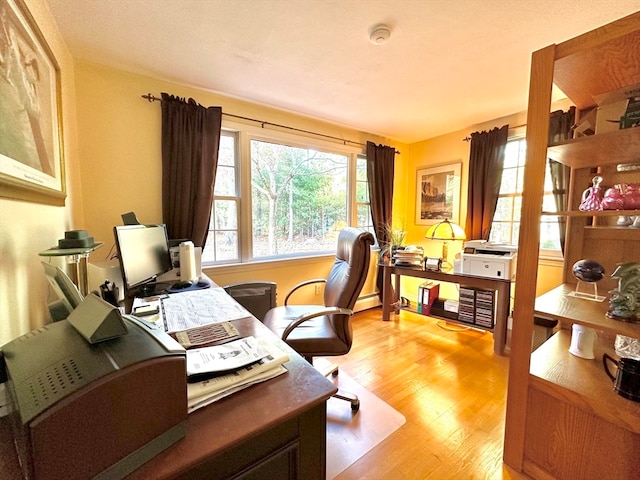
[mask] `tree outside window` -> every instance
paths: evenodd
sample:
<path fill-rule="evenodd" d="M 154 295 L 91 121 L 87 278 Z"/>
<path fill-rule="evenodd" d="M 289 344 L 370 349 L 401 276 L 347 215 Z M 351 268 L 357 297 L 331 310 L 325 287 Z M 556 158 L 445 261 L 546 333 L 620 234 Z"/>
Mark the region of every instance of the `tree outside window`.
<path fill-rule="evenodd" d="M 251 140 L 251 144 L 252 258 L 264 258 L 285 255 L 334 252 L 338 232 L 348 224 L 347 192 L 349 156 L 258 140 Z"/>

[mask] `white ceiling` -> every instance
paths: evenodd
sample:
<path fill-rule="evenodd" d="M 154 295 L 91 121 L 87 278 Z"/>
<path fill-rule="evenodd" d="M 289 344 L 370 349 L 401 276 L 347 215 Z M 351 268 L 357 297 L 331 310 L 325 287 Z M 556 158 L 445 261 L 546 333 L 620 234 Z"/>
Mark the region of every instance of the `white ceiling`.
<path fill-rule="evenodd" d="M 465 128 L 526 109 L 531 52 L 551 44 L 560 42 L 640 9 L 640 0 L 46 0 L 74 57 L 310 116 L 409 143 Z M 369 42 L 370 29 L 381 22 L 391 28 L 390 40 L 381 46 Z"/>

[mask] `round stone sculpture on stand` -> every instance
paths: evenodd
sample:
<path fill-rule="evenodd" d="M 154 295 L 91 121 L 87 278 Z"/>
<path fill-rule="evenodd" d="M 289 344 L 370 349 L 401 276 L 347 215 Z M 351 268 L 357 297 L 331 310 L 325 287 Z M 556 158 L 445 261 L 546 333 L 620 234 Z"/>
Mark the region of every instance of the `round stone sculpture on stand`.
<path fill-rule="evenodd" d="M 593 260 L 585 259 L 576 262 L 572 267 L 572 273 L 578 281 L 575 291 L 569 294 L 569 295 L 590 300 L 599 301 L 603 301 L 604 297 L 598 295 L 596 282 L 600 281 L 605 275 L 605 269 L 601 264 Z M 580 287 L 582 283 L 593 284 L 593 293 L 580 292 Z"/>

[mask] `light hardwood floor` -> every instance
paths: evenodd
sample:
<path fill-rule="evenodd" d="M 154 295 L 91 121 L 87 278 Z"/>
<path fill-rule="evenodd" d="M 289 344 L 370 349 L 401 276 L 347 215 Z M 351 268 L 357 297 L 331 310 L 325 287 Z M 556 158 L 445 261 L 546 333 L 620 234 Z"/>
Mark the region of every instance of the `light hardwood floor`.
<path fill-rule="evenodd" d="M 336 480 L 387 479 L 495 479 L 512 480 L 529 478 L 506 467 L 502 461 L 508 358 L 494 355 L 492 334 L 472 330 L 461 331 L 456 325 L 443 325 L 456 331 L 440 328 L 436 319 L 405 311 L 393 316 L 390 322 L 381 321 L 381 310 L 377 308 L 358 313 L 353 317 L 354 343 L 351 352 L 345 356 L 330 358 L 349 376 L 392 406 L 406 417 L 406 424 L 338 476 Z"/>

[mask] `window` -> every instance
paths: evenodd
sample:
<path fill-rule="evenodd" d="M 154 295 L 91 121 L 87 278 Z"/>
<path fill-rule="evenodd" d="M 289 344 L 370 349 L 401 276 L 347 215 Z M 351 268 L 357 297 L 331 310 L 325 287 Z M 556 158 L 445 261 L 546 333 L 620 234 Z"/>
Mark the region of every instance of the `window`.
<path fill-rule="evenodd" d="M 347 205 L 348 156 L 257 140 L 251 140 L 251 183 L 253 258 L 258 258 L 305 253 L 318 253 L 334 251 L 338 231 L 347 225 L 348 214 Z"/>
<path fill-rule="evenodd" d="M 215 182 L 213 203 L 207 241 L 202 253 L 202 262 L 207 264 L 236 262 L 240 260 L 239 241 L 239 223 L 240 205 L 237 144 L 238 137 L 237 133 L 222 131 L 220 141 L 218 163 Z"/>
<path fill-rule="evenodd" d="M 235 263 L 297 256 L 334 253 L 338 233 L 345 225 L 355 225 L 365 230 L 373 231 L 370 211 L 365 157 L 358 148 L 333 144 L 279 132 L 270 132 L 266 135 L 262 129 L 227 123 L 221 135 L 219 155 L 209 233 L 202 255 L 202 262 L 207 265 Z"/>
<path fill-rule="evenodd" d="M 359 229 L 373 233 L 375 237 L 371 212 L 367 172 L 367 162 L 366 156 L 358 155 L 356 163 L 356 219 L 355 226 Z"/>
<path fill-rule="evenodd" d="M 524 183 L 524 169 L 526 158 L 526 140 L 522 138 L 514 138 L 509 140 L 506 147 L 502 178 L 498 200 L 490 235 L 490 241 L 517 245 L 519 237 L 520 216 L 522 201 L 522 194 Z M 560 251 L 559 228 L 557 217 L 543 215 L 541 225 L 540 249 L 549 253 Z M 543 204 L 543 210 L 548 212 L 557 211 L 552 192 L 552 183 L 548 167 L 546 171 Z"/>

